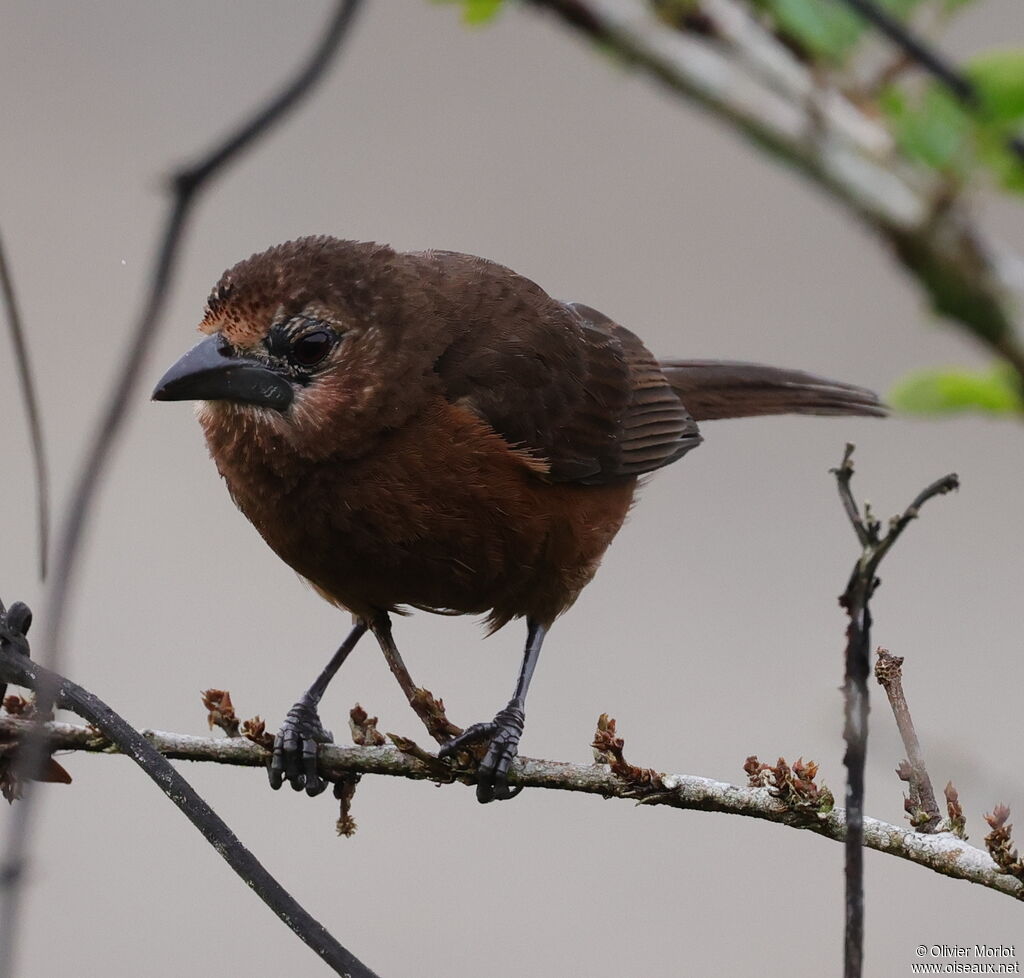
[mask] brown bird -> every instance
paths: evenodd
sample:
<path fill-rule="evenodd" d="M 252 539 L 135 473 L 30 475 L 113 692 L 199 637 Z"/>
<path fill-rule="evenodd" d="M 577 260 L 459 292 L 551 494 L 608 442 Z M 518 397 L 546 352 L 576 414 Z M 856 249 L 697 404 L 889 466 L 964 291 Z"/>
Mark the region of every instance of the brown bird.
<path fill-rule="evenodd" d="M 275 552 L 330 602 L 353 613 L 356 625 L 316 682 L 294 706 L 275 742 L 269 780 L 317 795 L 327 785 L 317 772 L 318 744 L 330 741 L 316 710 L 326 686 L 363 633 L 372 630 L 413 707 L 424 715 L 424 694 L 413 684 L 392 638 L 389 615 L 406 606 L 446 614 L 484 614 L 492 631 L 515 618 L 526 618 L 528 636 L 515 694 L 496 716 L 443 743 L 441 757 L 475 744 L 489 744 L 479 764 L 477 795 L 481 802 L 513 797 L 507 778 L 524 726 L 526 693 L 547 631 L 590 581 L 631 505 L 639 477 L 675 461 L 700 443 L 697 421 L 769 414 L 883 415 L 879 400 L 868 390 L 793 370 L 726 361 L 657 360 L 634 334 L 588 306 L 555 300 L 529 279 L 486 259 L 445 251 L 401 253 L 377 244 L 309 236 L 254 255 L 226 272 L 212 293 L 200 329 L 210 335 L 169 369 L 152 394 L 158 400 L 195 399 L 209 448 L 235 502 Z"/>

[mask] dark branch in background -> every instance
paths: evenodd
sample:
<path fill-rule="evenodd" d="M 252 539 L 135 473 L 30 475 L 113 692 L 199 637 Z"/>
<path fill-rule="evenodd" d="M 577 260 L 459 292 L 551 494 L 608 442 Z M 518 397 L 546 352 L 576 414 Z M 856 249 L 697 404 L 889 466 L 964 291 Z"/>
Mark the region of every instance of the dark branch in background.
<path fill-rule="evenodd" d="M 121 429 L 143 365 L 163 313 L 179 255 L 180 245 L 194 204 L 215 175 L 268 132 L 277 123 L 312 90 L 338 52 L 362 0 L 340 0 L 311 55 L 296 74 L 255 113 L 195 164 L 182 169 L 171 178 L 173 196 L 150 274 L 148 289 L 111 395 L 94 434 L 70 498 L 57 545 L 41 644 L 44 660 L 55 673 L 61 661 L 63 627 L 80 554 L 83 532 L 116 437 Z M 11 974 L 19 901 L 30 832 L 32 791 L 27 791 L 13 818 L 0 877 L 6 881 L 2 888 L 3 906 L 0 916 L 0 976 L 7 978 Z M 22 780 L 35 780 L 47 758 L 40 724 L 37 736 L 27 738 L 19 758 Z M 50 672 L 43 672 L 36 693 L 40 717 L 45 717 L 59 691 L 49 683 Z"/>
<path fill-rule="evenodd" d="M 963 103 L 970 108 L 977 109 L 980 104 L 974 85 L 927 43 L 913 33 L 906 25 L 870 0 L 841 0 L 906 53 L 911 60 L 929 72 Z"/>
<path fill-rule="evenodd" d="M 850 618 L 847 634 L 844 689 L 845 707 L 844 737 L 847 747 L 844 762 L 848 772 L 846 792 L 847 827 L 846 846 L 846 919 L 844 956 L 845 978 L 858 978 L 862 975 L 864 914 L 863 893 L 864 798 L 864 779 L 868 731 L 871 616 L 869 602 L 880 582 L 876 576 L 879 564 L 926 501 L 959 487 L 958 478 L 953 473 L 931 484 L 918 495 L 902 514 L 891 519 L 886 534 L 880 535 L 881 525 L 866 506 L 862 516 L 849 485 L 853 474 L 852 446 L 848 444 L 840 467 L 834 470 L 842 503 L 863 549 L 840 601 Z"/>
<path fill-rule="evenodd" d="M 140 766 L 174 804 L 178 807 L 253 891 L 308 945 L 338 974 L 359 978 L 376 978 L 375 974 L 335 940 L 271 875 L 191 786 L 143 736 L 95 695 L 66 679 L 47 670 L 31 661 L 19 620 L 14 620 L 14 610 L 26 607 L 18 603 L 6 614 L 0 615 L 0 669 L 7 680 L 35 690 L 44 682 L 56 691 L 56 705 L 74 712 L 92 724 L 96 735 L 101 735 Z"/>
<path fill-rule="evenodd" d="M 45 580 L 49 542 L 49 480 L 43 433 L 36 389 L 26 344 L 23 325 L 13 283 L 13 278 L 2 242 L 0 237 L 0 281 L 8 326 L 14 351 L 16 369 L 26 413 L 35 472 L 39 549 L 39 571 L 41 580 Z"/>
<path fill-rule="evenodd" d="M 847 5 L 875 27 L 891 41 L 903 50 L 910 59 L 928 71 L 939 81 L 967 108 L 974 111 L 985 111 L 974 84 L 933 48 L 915 34 L 904 24 L 872 0 L 843 0 Z M 1024 142 L 1017 138 L 1007 140 L 1008 148 L 1024 162 Z"/>
<path fill-rule="evenodd" d="M 131 396 L 135 391 L 143 363 L 160 324 L 190 213 L 198 197 L 218 171 L 237 158 L 276 123 L 311 90 L 337 52 L 348 27 L 362 0 L 342 0 L 310 60 L 287 86 L 263 108 L 199 162 L 176 173 L 171 180 L 173 196 L 150 277 L 149 288 L 118 376 L 117 384 L 98 425 L 74 489 L 58 542 L 43 645 L 45 660 L 52 670 L 59 663 L 63 625 L 86 520 L 90 513 L 101 476 L 126 415 Z M 40 704 L 46 706 L 45 690 L 40 690 Z"/>
<path fill-rule="evenodd" d="M 900 778 L 909 784 L 909 797 L 905 804 L 912 825 L 921 832 L 930 833 L 941 830 L 942 817 L 939 810 L 932 783 L 927 771 L 920 743 L 916 733 L 902 685 L 902 666 L 904 659 L 879 648 L 874 671 L 875 678 L 885 690 L 907 753 L 908 766 L 901 765 L 898 771 Z"/>

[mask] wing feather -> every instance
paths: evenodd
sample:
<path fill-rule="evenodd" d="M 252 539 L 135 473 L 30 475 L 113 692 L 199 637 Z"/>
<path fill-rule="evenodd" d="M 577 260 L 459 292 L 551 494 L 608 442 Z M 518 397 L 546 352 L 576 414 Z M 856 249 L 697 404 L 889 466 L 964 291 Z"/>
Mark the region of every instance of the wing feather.
<path fill-rule="evenodd" d="M 458 300 L 450 311 L 452 342 L 434 366 L 448 399 L 470 408 L 512 446 L 547 464 L 546 479 L 597 485 L 642 475 L 677 459 L 701 442 L 696 422 L 690 417 L 650 352 L 635 335 L 588 306 L 558 302 L 529 280 L 493 262 L 448 252 L 425 253 L 444 277 L 459 281 Z"/>

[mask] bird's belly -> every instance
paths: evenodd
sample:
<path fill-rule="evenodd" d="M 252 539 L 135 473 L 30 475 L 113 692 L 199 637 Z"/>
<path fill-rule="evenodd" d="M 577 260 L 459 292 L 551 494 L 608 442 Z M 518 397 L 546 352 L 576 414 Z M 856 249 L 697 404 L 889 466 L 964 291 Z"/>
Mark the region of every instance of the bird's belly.
<path fill-rule="evenodd" d="M 267 511 L 267 495 L 248 499 L 231 486 L 237 501 L 274 550 L 325 597 L 361 616 L 403 605 L 459 613 L 488 613 L 495 627 L 522 615 L 548 623 L 569 606 L 594 573 L 602 555 L 624 519 L 635 488 L 635 479 L 605 487 L 547 483 L 538 472 L 538 464 L 509 446 L 487 426 L 461 408 L 440 401 L 411 424 L 387 434 L 373 452 L 356 460 L 329 460 L 316 463 Z"/>

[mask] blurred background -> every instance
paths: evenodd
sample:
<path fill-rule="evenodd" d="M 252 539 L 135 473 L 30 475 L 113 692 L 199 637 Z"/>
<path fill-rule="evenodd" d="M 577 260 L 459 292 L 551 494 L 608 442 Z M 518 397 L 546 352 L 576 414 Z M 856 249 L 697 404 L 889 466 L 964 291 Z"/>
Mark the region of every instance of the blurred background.
<path fill-rule="evenodd" d="M 988 360 L 925 310 L 918 290 L 853 218 L 698 111 L 672 100 L 533 11 L 512 7 L 487 29 L 467 29 L 451 6 L 370 3 L 324 88 L 203 198 L 184 251 L 167 324 L 155 347 L 93 524 L 71 622 L 67 671 L 140 726 L 204 734 L 203 688 L 229 688 L 241 717 L 261 714 L 274 729 L 349 626 L 269 551 L 227 498 L 188 405 L 149 403 L 152 383 L 193 342 L 207 292 L 227 265 L 281 240 L 315 233 L 477 253 L 509 265 L 560 297 L 585 301 L 631 327 L 661 356 L 742 358 L 800 367 L 884 390 L 911 367 Z M 598 714 L 616 716 L 631 761 L 741 783 L 746 755 L 817 759 L 825 781 L 842 797 L 841 682 L 845 619 L 836 601 L 858 551 L 829 474 L 848 440 L 857 443 L 855 492 L 887 517 L 931 480 L 955 469 L 963 490 L 933 503 L 884 564 L 873 640 L 905 658 L 905 686 L 936 787 L 956 782 L 974 844 L 987 832 L 980 816 L 1002 800 L 1024 814 L 1020 772 L 1022 655 L 1020 486 L 1024 445 L 1014 424 L 969 417 L 943 421 L 891 420 L 779 419 L 707 423 L 702 448 L 652 479 L 595 581 L 551 634 L 531 692 L 524 755 L 587 763 Z M 532 789 L 510 804 L 478 806 L 470 789 L 367 777 L 355 795 L 356 836 L 335 838 L 336 802 L 269 790 L 260 772 L 196 765 L 184 772 L 296 898 L 381 976 L 819 975 L 840 970 L 843 920 L 841 845 L 751 819 L 656 809 Z M 256 104 L 305 53 L 329 11 L 325 3 L 105 2 L 82 5 L 4 3 L 0 50 L 0 216 L 38 371 L 57 499 L 62 501 L 120 360 L 164 211 L 163 178 Z M 76 755 L 64 760 L 75 784 L 43 788 L 20 975 L 325 974 L 323 967 L 244 887 L 163 796 L 125 759 Z M 1021 908 L 1007 898 L 870 851 L 867 855 L 867 975 L 908 975 L 917 944 L 1010 944 L 1022 937 Z M 491 717 L 512 692 L 525 629 L 513 624 L 486 641 L 474 621 L 417 615 L 397 622 L 396 636 L 412 672 L 463 724 Z M 31 469 L 20 398 L 5 339 L 0 388 L 5 445 L 0 594 L 43 609 L 36 566 Z M 388 730 L 425 739 L 372 642 L 363 643 L 324 699 L 323 719 L 341 740 L 357 700 Z M 870 815 L 901 823 L 903 789 L 892 771 L 903 754 L 882 690 L 874 686 L 867 806 Z M 944 43 L 964 56 L 1022 37 L 1019 0 L 984 0 L 962 15 Z M 1024 248 L 1021 208 L 993 197 L 986 219 Z"/>

